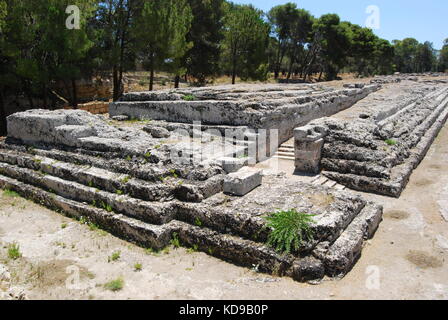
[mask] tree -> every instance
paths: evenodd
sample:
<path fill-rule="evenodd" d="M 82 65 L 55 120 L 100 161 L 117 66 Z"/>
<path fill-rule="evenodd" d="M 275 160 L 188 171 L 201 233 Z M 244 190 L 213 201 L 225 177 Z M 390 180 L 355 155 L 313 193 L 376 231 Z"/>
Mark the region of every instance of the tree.
<path fill-rule="evenodd" d="M 270 26 L 264 21 L 262 12 L 249 5 L 236 5 L 231 3 L 228 8 L 225 20 L 225 31 L 224 48 L 226 56 L 226 61 L 230 66 L 232 77 L 232 84 L 235 84 L 237 73 L 244 78 L 259 79 L 265 79 L 267 75 L 267 49 L 269 42 L 269 36 Z"/>
<path fill-rule="evenodd" d="M 273 43 L 276 45 L 276 51 L 274 65 L 274 76 L 276 80 L 279 76 L 279 72 L 288 49 L 288 46 L 292 37 L 292 32 L 294 23 L 297 16 L 297 8 L 296 4 L 292 3 L 286 3 L 288 4 L 280 5 L 276 6 L 271 9 L 268 14 L 268 19 L 272 27 L 272 32 L 274 36 L 277 41 Z"/>
<path fill-rule="evenodd" d="M 7 116 L 4 103 L 4 80 L 2 75 L 6 74 L 5 67 L 7 62 L 7 58 L 5 57 L 2 49 L 4 48 L 4 28 L 6 24 L 7 8 L 7 4 L 5 0 L 0 0 L 0 136 L 6 135 L 6 126 L 7 128 L 6 120 L 6 116 Z"/>
<path fill-rule="evenodd" d="M 134 61 L 133 52 L 131 48 L 132 40 L 130 37 L 131 23 L 140 0 L 105 0 L 100 2 L 99 8 L 96 13 L 96 17 L 92 22 L 92 28 L 97 29 L 98 47 L 96 51 L 100 58 L 101 64 L 100 68 L 104 70 L 112 70 L 113 82 L 113 100 L 116 101 L 122 94 L 124 90 L 123 83 L 123 72 L 132 66 Z"/>
<path fill-rule="evenodd" d="M 394 70 L 394 66 L 393 62 L 394 58 L 394 48 L 388 40 L 377 38 L 375 42 L 375 47 L 373 60 L 371 63 L 373 66 L 373 70 L 374 70 L 372 74 L 391 74 Z"/>
<path fill-rule="evenodd" d="M 439 71 L 444 72 L 448 72 L 448 39 L 445 39 L 444 44 L 440 52 L 439 61 Z"/>
<path fill-rule="evenodd" d="M 436 60 L 435 51 L 433 47 L 433 44 L 428 41 L 424 43 L 419 45 L 417 49 L 416 58 L 416 67 L 415 71 L 418 72 L 429 72 L 435 69 Z"/>
<path fill-rule="evenodd" d="M 186 35 L 190 27 L 192 19 L 191 9 L 185 0 L 154 0 L 144 3 L 137 16 L 133 28 L 133 36 L 138 39 L 137 50 L 143 54 L 145 59 L 149 62 L 150 78 L 149 91 L 153 90 L 155 69 L 159 68 L 168 63 L 176 75 L 176 85 L 180 76 L 181 64 L 181 59 L 189 48 L 189 44 L 186 40 Z"/>
<path fill-rule="evenodd" d="M 345 66 L 348 51 L 350 48 L 350 30 L 347 24 L 341 23 L 338 15 L 334 14 L 327 14 L 320 17 L 313 25 L 313 29 L 314 39 L 311 48 L 313 54 L 305 72 L 305 78 L 310 71 L 312 64 L 319 60 L 319 64 L 318 68 L 321 73 L 325 71 L 327 80 L 333 80 L 337 78 L 337 75 L 340 69 Z"/>
<path fill-rule="evenodd" d="M 192 47 L 187 51 L 182 60 L 182 64 L 186 69 L 186 73 L 194 78 L 198 84 L 204 84 L 207 77 L 215 75 L 219 72 L 219 64 L 221 53 L 221 44 L 223 37 L 224 0 L 188 0 L 193 14 L 192 26 L 187 34 L 187 42 L 192 43 Z"/>
<path fill-rule="evenodd" d="M 406 38 L 401 41 L 399 40 L 395 40 L 393 41 L 395 52 L 395 57 L 394 62 L 397 68 L 397 71 L 404 73 L 410 73 L 416 71 L 416 57 L 419 43 L 416 39 L 412 38 Z"/>
<path fill-rule="evenodd" d="M 298 9 L 295 14 L 295 18 L 291 26 L 290 40 L 289 51 L 289 57 L 290 59 L 287 77 L 287 79 L 290 79 L 294 63 L 304 59 L 304 44 L 310 42 L 314 18 L 308 11 L 302 9 Z M 302 59 L 299 57 L 302 56 Z"/>

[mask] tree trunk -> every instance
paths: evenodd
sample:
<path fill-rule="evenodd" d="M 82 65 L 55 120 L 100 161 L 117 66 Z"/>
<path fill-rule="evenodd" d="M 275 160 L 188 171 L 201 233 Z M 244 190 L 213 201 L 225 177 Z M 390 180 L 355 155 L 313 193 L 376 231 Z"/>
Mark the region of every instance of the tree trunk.
<path fill-rule="evenodd" d="M 48 107 L 48 100 L 47 87 L 45 83 L 42 88 L 43 92 L 43 105 L 44 109 L 47 109 Z"/>
<path fill-rule="evenodd" d="M 236 81 L 236 70 L 237 66 L 235 65 L 237 65 L 236 58 L 236 54 L 234 54 L 234 56 L 232 60 L 232 85 L 235 85 Z"/>
<path fill-rule="evenodd" d="M 72 107 L 76 109 L 78 108 L 77 88 L 77 87 L 75 78 L 71 80 L 72 84 Z"/>
<path fill-rule="evenodd" d="M 118 73 L 117 66 L 114 66 L 113 69 L 113 101 L 117 101 L 119 98 L 119 90 L 118 85 L 119 87 L 118 80 Z"/>
<path fill-rule="evenodd" d="M 3 88 L 0 88 L 0 136 L 6 136 L 7 134 L 7 125 L 6 116 L 7 116 L 4 104 L 3 92 Z"/>
<path fill-rule="evenodd" d="M 175 76 L 175 81 L 174 86 L 175 88 L 179 88 L 180 78 L 180 76 L 178 75 Z"/>
<path fill-rule="evenodd" d="M 150 62 L 150 78 L 149 87 L 149 91 L 153 91 L 154 87 L 154 54 L 151 53 Z"/>

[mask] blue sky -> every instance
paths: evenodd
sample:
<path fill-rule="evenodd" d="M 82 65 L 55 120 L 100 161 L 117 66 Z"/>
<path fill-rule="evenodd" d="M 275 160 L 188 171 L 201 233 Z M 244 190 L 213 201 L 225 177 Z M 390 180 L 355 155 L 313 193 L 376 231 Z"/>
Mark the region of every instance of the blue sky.
<path fill-rule="evenodd" d="M 413 37 L 421 42 L 428 41 L 433 42 L 435 49 L 441 49 L 444 39 L 448 38 L 448 0 L 296 0 L 232 0 L 236 3 L 252 4 L 256 7 L 268 12 L 271 7 L 289 2 L 293 2 L 297 4 L 299 8 L 303 8 L 309 11 L 315 16 L 319 16 L 326 13 L 336 13 L 344 20 L 364 26 L 367 18 L 366 8 L 371 5 L 376 5 L 380 10 L 380 30 L 374 30 L 377 35 L 388 40 L 401 39 L 408 37 Z"/>

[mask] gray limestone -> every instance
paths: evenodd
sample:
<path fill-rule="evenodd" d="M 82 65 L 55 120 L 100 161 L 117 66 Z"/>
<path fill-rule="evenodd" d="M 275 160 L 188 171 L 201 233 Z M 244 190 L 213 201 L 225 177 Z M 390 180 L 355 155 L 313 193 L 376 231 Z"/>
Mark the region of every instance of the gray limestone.
<path fill-rule="evenodd" d="M 247 194 L 257 187 L 262 184 L 262 170 L 258 169 L 248 168 L 250 167 L 244 167 L 238 171 L 227 175 L 224 181 L 224 193 L 239 196 L 243 196 Z"/>

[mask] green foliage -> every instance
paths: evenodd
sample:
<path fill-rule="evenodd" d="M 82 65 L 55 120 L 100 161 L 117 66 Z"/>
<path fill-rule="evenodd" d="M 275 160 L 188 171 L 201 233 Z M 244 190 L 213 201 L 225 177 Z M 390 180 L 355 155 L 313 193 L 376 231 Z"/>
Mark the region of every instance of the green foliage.
<path fill-rule="evenodd" d="M 438 71 L 443 72 L 448 72 L 448 38 L 444 40 L 444 45 L 442 48 L 440 52 L 438 64 Z"/>
<path fill-rule="evenodd" d="M 20 251 L 20 247 L 17 243 L 13 243 L 8 245 L 7 250 L 8 257 L 13 260 L 16 260 L 23 256 L 22 255 Z"/>
<path fill-rule="evenodd" d="M 131 178 L 130 176 L 126 176 L 120 180 L 122 184 L 123 183 L 124 184 L 128 183 Z"/>
<path fill-rule="evenodd" d="M 267 75 L 267 69 L 264 65 L 267 61 L 267 48 L 269 41 L 270 25 L 263 20 L 263 12 L 250 5 L 237 5 L 229 2 L 226 9 L 223 47 L 224 51 L 223 62 L 226 67 L 232 75 L 232 83 L 235 84 L 237 74 L 243 79 L 265 80 Z"/>
<path fill-rule="evenodd" d="M 104 287 L 106 289 L 114 292 L 122 290 L 124 286 L 124 279 L 120 277 L 105 284 Z"/>
<path fill-rule="evenodd" d="M 392 139 L 388 139 L 384 141 L 386 142 L 385 143 L 390 146 L 393 146 L 397 144 L 397 141 L 396 141 Z"/>
<path fill-rule="evenodd" d="M 224 0 L 187 0 L 192 10 L 193 18 L 190 29 L 186 35 L 187 41 L 192 43 L 192 47 L 187 51 L 182 60 L 186 68 L 186 72 L 193 78 L 196 84 L 202 85 L 206 83 L 206 78 L 218 74 L 219 70 L 219 64 L 221 53 L 221 45 L 223 38 L 223 19 L 225 11 Z"/>
<path fill-rule="evenodd" d="M 312 239 L 313 233 L 311 226 L 314 222 L 311 215 L 298 212 L 294 209 L 287 211 L 281 211 L 270 214 L 265 218 L 267 222 L 267 227 L 272 229 L 272 230 L 268 238 L 267 244 L 280 252 L 288 253 L 299 250 L 304 241 L 308 241 Z"/>
<path fill-rule="evenodd" d="M 140 14 L 136 17 L 132 32 L 133 36 L 139 40 L 136 44 L 138 50 L 144 55 L 144 59 L 150 71 L 149 90 L 153 89 L 155 68 L 161 70 L 164 66 L 178 75 L 181 73 L 181 59 L 187 50 L 191 48 L 192 44 L 186 40 L 186 35 L 190 28 L 192 19 L 193 19 L 190 7 L 186 0 L 154 0 L 150 1 L 144 1 L 139 9 Z"/>
<path fill-rule="evenodd" d="M 16 192 L 9 189 L 5 189 L 4 191 L 3 189 L 3 196 L 7 197 L 14 198 L 20 197 L 20 195 Z"/>
<path fill-rule="evenodd" d="M 119 260 L 121 256 L 121 252 L 120 251 L 116 251 L 115 253 L 114 251 L 110 257 L 108 257 L 108 262 L 113 262 Z"/>
<path fill-rule="evenodd" d="M 186 95 L 182 97 L 183 100 L 188 101 L 195 101 L 196 99 L 196 97 L 195 96 L 190 94 L 191 95 Z"/>
<path fill-rule="evenodd" d="M 203 224 L 201 220 L 197 217 L 195 219 L 195 225 L 199 227 L 201 227 Z"/>
<path fill-rule="evenodd" d="M 112 212 L 113 210 L 112 206 L 108 203 L 106 203 L 103 201 L 101 201 L 100 204 L 101 208 L 102 208 L 108 212 Z"/>
<path fill-rule="evenodd" d="M 143 267 L 141 263 L 135 263 L 134 266 L 134 270 L 138 272 L 141 271 L 142 271 Z"/>
<path fill-rule="evenodd" d="M 171 242 L 170 240 L 171 245 L 172 245 L 176 248 L 182 247 L 181 246 L 180 241 L 177 233 L 175 232 L 172 237 Z"/>

